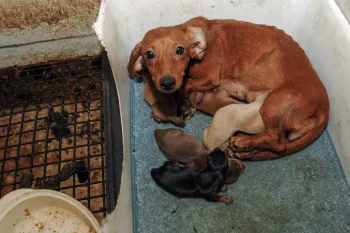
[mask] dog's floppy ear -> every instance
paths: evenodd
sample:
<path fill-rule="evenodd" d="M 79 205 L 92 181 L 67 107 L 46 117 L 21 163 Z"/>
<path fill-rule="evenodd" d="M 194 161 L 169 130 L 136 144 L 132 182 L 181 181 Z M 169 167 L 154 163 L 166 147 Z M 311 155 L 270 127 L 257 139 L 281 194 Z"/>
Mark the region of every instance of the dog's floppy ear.
<path fill-rule="evenodd" d="M 130 75 L 131 76 L 141 76 L 137 73 L 141 71 L 142 71 L 143 67 L 142 62 L 141 45 L 141 42 L 140 41 L 134 48 L 131 53 L 129 61 L 127 68 Z"/>
<path fill-rule="evenodd" d="M 204 56 L 207 46 L 206 38 L 206 34 L 209 22 L 209 20 L 203 17 L 196 17 L 189 20 L 183 24 L 181 25 L 182 29 L 186 34 L 190 42 L 190 54 L 191 58 L 199 60 L 202 60 Z"/>
<path fill-rule="evenodd" d="M 203 28 L 201 27 L 191 26 L 189 26 L 185 28 L 185 32 L 187 35 L 190 42 L 190 57 L 194 59 L 200 60 L 204 57 L 205 51 L 207 47 L 205 32 Z"/>

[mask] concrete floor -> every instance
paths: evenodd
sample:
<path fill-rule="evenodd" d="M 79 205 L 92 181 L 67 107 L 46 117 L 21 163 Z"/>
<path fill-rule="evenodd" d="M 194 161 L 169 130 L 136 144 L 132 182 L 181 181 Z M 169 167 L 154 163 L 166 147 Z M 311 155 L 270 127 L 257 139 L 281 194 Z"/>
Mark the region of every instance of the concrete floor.
<path fill-rule="evenodd" d="M 237 182 L 229 187 L 228 193 L 233 197 L 233 204 L 229 206 L 219 203 L 211 203 L 197 199 L 179 199 L 158 188 L 151 178 L 150 171 L 153 167 L 159 166 L 166 160 L 158 149 L 153 137 L 153 129 L 175 127 L 169 124 L 158 124 L 150 118 L 150 109 L 143 99 L 143 84 L 132 82 L 132 146 L 134 226 L 134 232 L 143 233 L 252 233 L 279 233 L 283 232 L 304 233 L 323 233 L 350 232 L 350 190 L 327 131 L 311 146 L 296 154 L 279 160 L 247 163 L 245 172 Z M 203 130 L 208 126 L 211 118 L 202 114 L 196 116 L 190 120 L 185 128 L 185 132 L 189 133 L 201 138 Z"/>

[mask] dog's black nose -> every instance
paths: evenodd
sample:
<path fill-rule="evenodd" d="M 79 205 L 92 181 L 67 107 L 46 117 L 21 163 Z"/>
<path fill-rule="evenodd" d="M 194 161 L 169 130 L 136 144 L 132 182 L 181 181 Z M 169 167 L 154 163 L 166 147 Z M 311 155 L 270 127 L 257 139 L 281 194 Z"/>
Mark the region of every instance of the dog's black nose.
<path fill-rule="evenodd" d="M 168 91 L 173 89 L 175 87 L 176 83 L 176 79 L 173 77 L 171 76 L 167 76 L 160 79 L 160 84 L 161 88 Z"/>

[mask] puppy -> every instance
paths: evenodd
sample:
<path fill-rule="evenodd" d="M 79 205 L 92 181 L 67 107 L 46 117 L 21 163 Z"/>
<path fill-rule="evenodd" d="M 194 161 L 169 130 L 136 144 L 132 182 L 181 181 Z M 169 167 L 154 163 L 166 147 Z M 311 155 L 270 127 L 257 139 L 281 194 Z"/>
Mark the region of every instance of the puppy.
<path fill-rule="evenodd" d="M 265 132 L 265 126 L 261 116 L 259 110 L 262 104 L 262 100 L 248 104 L 232 104 L 224 107 L 218 110 L 215 114 L 208 128 L 205 129 L 203 135 L 203 142 L 206 148 L 210 151 L 214 150 L 216 147 L 220 147 L 229 140 L 230 137 L 235 133 L 239 131 L 251 134 L 257 134 Z"/>
<path fill-rule="evenodd" d="M 234 169 L 231 173 L 236 173 L 241 167 L 235 165 L 229 168 L 228 156 L 224 152 L 219 149 L 215 149 L 208 157 L 207 165 L 202 169 L 197 169 L 189 168 L 177 162 L 166 161 L 160 168 L 155 168 L 151 170 L 151 176 L 159 186 L 168 192 L 178 197 L 201 197 L 209 201 L 218 202 L 223 202 L 226 204 L 232 204 L 232 198 L 226 195 L 218 194 L 223 188 L 227 177 L 230 174 L 230 169 Z M 241 171 L 238 172 L 240 175 Z"/>
<path fill-rule="evenodd" d="M 213 115 L 221 108 L 228 105 L 233 104 L 237 104 L 244 103 L 244 100 L 238 99 L 234 96 L 230 94 L 231 93 L 221 87 L 220 87 L 204 92 L 194 92 L 189 94 L 189 100 L 191 104 L 194 108 L 203 112 L 208 113 L 211 115 Z"/>
<path fill-rule="evenodd" d="M 183 130 L 171 128 L 167 129 L 156 129 L 154 132 L 154 136 L 158 146 L 160 150 L 165 156 L 168 160 L 183 163 L 192 168 L 201 168 L 205 166 L 209 153 L 202 143 L 193 136 L 191 135 L 184 134 Z"/>

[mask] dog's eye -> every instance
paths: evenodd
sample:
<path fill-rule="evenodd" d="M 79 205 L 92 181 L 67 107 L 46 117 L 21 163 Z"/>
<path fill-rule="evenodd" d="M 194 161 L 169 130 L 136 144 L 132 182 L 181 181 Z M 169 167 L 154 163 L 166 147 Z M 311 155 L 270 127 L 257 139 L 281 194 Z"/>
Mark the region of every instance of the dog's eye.
<path fill-rule="evenodd" d="M 153 52 L 151 51 L 147 51 L 145 54 L 148 60 L 149 59 L 153 59 L 155 56 Z"/>
<path fill-rule="evenodd" d="M 176 48 L 176 54 L 178 55 L 182 55 L 184 52 L 184 48 L 180 46 Z"/>

